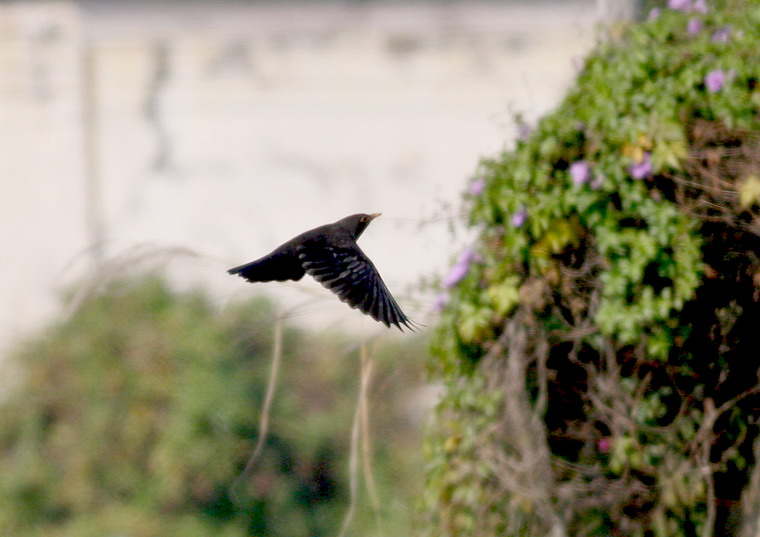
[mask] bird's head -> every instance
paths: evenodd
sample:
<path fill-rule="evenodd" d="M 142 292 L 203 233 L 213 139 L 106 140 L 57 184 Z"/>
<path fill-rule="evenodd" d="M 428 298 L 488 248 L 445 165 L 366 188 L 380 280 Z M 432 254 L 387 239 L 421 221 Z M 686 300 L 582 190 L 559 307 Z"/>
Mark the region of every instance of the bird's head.
<path fill-rule="evenodd" d="M 339 221 L 340 224 L 350 230 L 354 236 L 355 241 L 360 236 L 373 219 L 381 215 L 381 213 L 365 214 L 361 213 L 349 216 Z"/>

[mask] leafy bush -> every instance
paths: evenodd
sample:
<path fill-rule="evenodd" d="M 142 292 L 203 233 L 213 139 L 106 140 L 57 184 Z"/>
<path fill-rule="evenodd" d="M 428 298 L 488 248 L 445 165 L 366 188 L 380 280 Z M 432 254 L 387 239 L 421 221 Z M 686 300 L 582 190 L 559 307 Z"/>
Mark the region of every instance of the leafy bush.
<path fill-rule="evenodd" d="M 257 300 L 216 311 L 201 292 L 174 293 L 158 278 L 116 283 L 100 295 L 89 298 L 73 316 L 46 330 L 39 338 L 24 345 L 12 361 L 19 385 L 3 399 L 0 414 L 0 526 L 4 535 L 79 537 L 112 536 L 135 537 L 278 535 L 336 535 L 347 507 L 348 492 L 347 461 L 359 366 L 356 348 L 336 334 L 330 339 L 285 327 L 281 380 L 275 399 L 265 448 L 247 487 L 232 488 L 254 447 L 270 364 L 274 316 L 272 304 Z M 383 382 L 382 400 L 370 403 L 382 410 L 372 426 L 398 449 L 376 451 L 375 460 L 381 497 L 400 493 L 392 483 L 413 483 L 413 428 L 400 404 L 414 379 L 412 352 L 389 342 L 376 351 L 376 382 Z M 375 517 L 366 501 L 360 501 L 356 526 L 375 528 Z M 383 512 L 389 527 L 404 527 L 405 513 L 391 507 Z M 398 381 L 396 387 L 382 381 L 391 373 Z"/>
<path fill-rule="evenodd" d="M 615 30 L 585 62 L 576 84 L 559 108 L 544 118 L 509 152 L 483 163 L 466 196 L 470 226 L 478 230 L 477 242 L 460 258 L 443 284 L 448 288 L 430 367 L 448 389 L 438 409 L 437 425 L 428 442 L 429 469 L 425 499 L 432 535 L 738 535 L 737 520 L 743 506 L 745 528 L 757 522 L 754 442 L 757 437 L 758 345 L 760 270 L 760 5 L 756 2 L 732 2 L 723 9 L 706 9 L 704 2 L 684 0 L 643 23 Z"/>

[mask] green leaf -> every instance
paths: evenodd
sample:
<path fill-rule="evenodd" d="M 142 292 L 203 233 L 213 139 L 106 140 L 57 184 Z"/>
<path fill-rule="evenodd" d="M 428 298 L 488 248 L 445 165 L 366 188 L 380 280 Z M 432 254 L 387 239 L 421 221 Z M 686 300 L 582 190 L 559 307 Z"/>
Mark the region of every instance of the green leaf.
<path fill-rule="evenodd" d="M 477 307 L 470 303 L 464 303 L 461 307 L 459 314 L 458 332 L 465 343 L 470 343 L 481 340 L 487 333 L 493 313 L 490 309 L 483 307 Z"/>
<path fill-rule="evenodd" d="M 753 174 L 747 177 L 739 187 L 739 201 L 742 208 L 748 208 L 759 201 L 760 201 L 760 179 L 757 175 Z"/>
<path fill-rule="evenodd" d="M 666 167 L 677 170 L 681 168 L 681 160 L 688 156 L 688 147 L 684 141 L 679 140 L 675 141 L 662 143 L 655 147 L 652 152 L 652 164 L 654 169 L 659 171 Z"/>
<path fill-rule="evenodd" d="M 510 313 L 519 302 L 519 293 L 518 286 L 519 278 L 516 276 L 509 276 L 501 282 L 491 286 L 487 289 L 486 293 L 496 315 L 501 318 Z"/>

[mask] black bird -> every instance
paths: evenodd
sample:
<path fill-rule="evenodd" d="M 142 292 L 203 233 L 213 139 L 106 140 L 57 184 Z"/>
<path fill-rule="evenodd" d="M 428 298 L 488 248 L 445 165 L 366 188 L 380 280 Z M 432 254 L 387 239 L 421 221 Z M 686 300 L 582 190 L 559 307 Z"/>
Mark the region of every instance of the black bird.
<path fill-rule="evenodd" d="M 394 325 L 403 331 L 402 325 L 414 332 L 415 325 L 403 312 L 390 293 L 374 265 L 357 244 L 357 240 L 372 220 L 381 214 L 354 214 L 330 224 L 324 225 L 305 232 L 286 242 L 264 257 L 243 265 L 227 270 L 231 274 L 236 274 L 251 282 L 299 280 L 307 273 L 338 296 L 340 300 L 390 327 Z"/>

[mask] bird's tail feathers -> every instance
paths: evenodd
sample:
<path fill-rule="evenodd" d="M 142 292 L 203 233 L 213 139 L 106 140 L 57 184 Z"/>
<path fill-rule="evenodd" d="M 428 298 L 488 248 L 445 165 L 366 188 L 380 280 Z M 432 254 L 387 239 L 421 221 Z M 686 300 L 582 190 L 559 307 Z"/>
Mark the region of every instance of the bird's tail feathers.
<path fill-rule="evenodd" d="M 251 282 L 264 282 L 273 281 L 300 280 L 304 274 L 303 268 L 295 260 L 284 255 L 270 255 L 263 258 L 232 268 L 228 270 L 228 274 L 236 274 Z"/>

